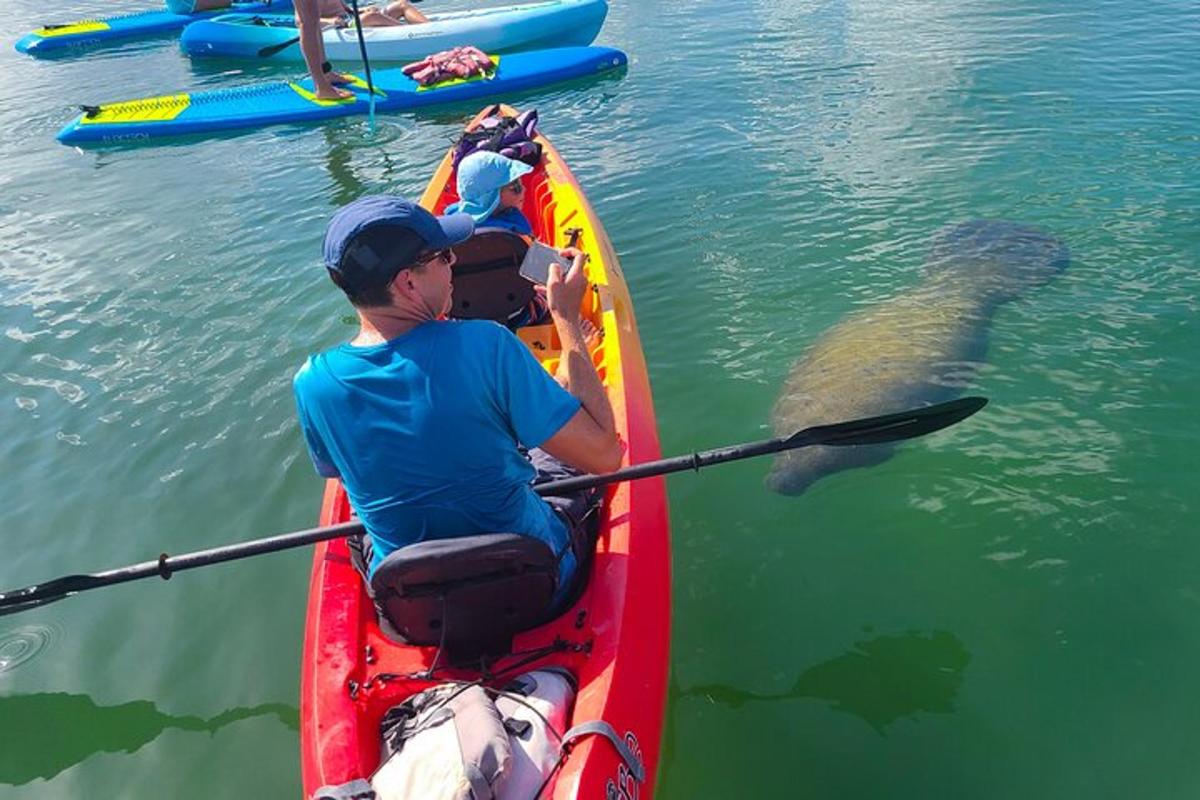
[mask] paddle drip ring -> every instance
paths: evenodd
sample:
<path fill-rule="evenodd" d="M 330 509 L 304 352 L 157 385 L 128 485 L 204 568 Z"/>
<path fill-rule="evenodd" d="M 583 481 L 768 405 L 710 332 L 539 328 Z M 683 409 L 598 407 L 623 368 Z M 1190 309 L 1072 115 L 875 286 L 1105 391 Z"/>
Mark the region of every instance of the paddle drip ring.
<path fill-rule="evenodd" d="M 32 659 L 52 645 L 57 637 L 57 631 L 51 627 L 39 625 L 21 627 L 0 635 L 0 674 L 12 671 Z"/>

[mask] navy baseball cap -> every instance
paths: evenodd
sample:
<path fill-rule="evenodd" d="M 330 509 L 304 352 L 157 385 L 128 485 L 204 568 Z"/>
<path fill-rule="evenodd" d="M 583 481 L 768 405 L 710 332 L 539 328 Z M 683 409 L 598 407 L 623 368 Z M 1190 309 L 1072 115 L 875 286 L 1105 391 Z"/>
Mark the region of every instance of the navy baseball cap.
<path fill-rule="evenodd" d="M 468 239 L 474 232 L 474 222 L 470 215 L 462 213 L 437 217 L 416 203 L 391 195 L 375 195 L 361 198 L 344 206 L 335 213 L 328 226 L 323 245 L 323 259 L 326 267 L 354 282 L 371 277 L 394 276 L 401 268 L 415 263 L 424 254 L 447 248 Z"/>

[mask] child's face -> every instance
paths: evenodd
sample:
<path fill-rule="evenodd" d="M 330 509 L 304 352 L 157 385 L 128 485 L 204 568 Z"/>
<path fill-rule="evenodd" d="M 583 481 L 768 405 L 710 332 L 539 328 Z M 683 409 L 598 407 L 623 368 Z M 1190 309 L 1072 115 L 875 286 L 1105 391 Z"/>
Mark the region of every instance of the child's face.
<path fill-rule="evenodd" d="M 518 179 L 505 185 L 500 192 L 500 208 L 519 208 L 523 205 L 524 190 L 523 183 Z"/>

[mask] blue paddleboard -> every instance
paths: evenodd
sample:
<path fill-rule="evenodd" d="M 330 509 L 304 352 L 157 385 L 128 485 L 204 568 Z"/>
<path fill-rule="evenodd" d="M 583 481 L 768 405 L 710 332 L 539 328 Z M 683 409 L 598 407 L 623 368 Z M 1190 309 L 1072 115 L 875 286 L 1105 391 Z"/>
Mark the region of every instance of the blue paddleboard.
<path fill-rule="evenodd" d="M 161 137 L 234 130 L 283 123 L 314 121 L 367 113 L 369 104 L 365 80 L 353 75 L 353 98 L 342 100 L 320 100 L 315 97 L 311 80 L 263 83 L 237 87 L 132 100 L 91 107 L 60 131 L 57 139 L 64 144 L 77 145 L 131 142 Z M 589 46 L 549 49 L 491 57 L 497 66 L 489 78 L 455 79 L 424 88 L 395 68 L 373 71 L 377 111 L 394 111 L 518 92 L 561 81 L 595 75 L 620 68 L 628 62 L 625 53 L 613 48 Z"/>
<path fill-rule="evenodd" d="M 63 24 L 49 24 L 27 34 L 15 43 L 16 51 L 36 56 L 49 55 L 62 55 L 119 40 L 180 30 L 192 22 L 235 11 L 243 13 L 286 12 L 292 9 L 292 0 L 260 0 L 255 2 L 235 2 L 231 7 L 185 15 L 174 14 L 164 9 L 141 12 L 105 18 L 85 19 Z"/>

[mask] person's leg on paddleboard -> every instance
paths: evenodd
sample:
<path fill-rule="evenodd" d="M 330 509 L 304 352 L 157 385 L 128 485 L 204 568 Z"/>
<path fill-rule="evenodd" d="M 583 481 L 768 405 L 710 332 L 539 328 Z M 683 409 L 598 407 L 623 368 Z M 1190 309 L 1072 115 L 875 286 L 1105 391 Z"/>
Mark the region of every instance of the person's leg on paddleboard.
<path fill-rule="evenodd" d="M 326 70 L 327 64 L 322 35 L 322 0 L 295 0 L 294 5 L 296 22 L 299 30 L 301 50 L 313 81 L 315 93 L 318 99 L 327 100 L 347 99 L 354 96 L 352 92 L 336 87 L 334 82 L 345 82 L 344 78 L 336 73 Z"/>
<path fill-rule="evenodd" d="M 378 6 L 373 6 L 360 7 L 360 20 L 363 27 L 392 27 L 402 24 L 401 20 L 390 17 Z M 354 24 L 351 18 L 351 24 Z"/>
<path fill-rule="evenodd" d="M 382 5 L 360 6 L 360 19 L 363 27 L 390 27 L 405 24 L 421 24 L 429 21 L 427 17 L 415 8 L 406 0 L 396 0 Z"/>
<path fill-rule="evenodd" d="M 384 4 L 380 10 L 385 16 L 398 21 L 402 20 L 410 24 L 419 24 L 428 22 L 429 18 L 413 6 L 409 0 L 393 0 L 393 2 Z"/>

